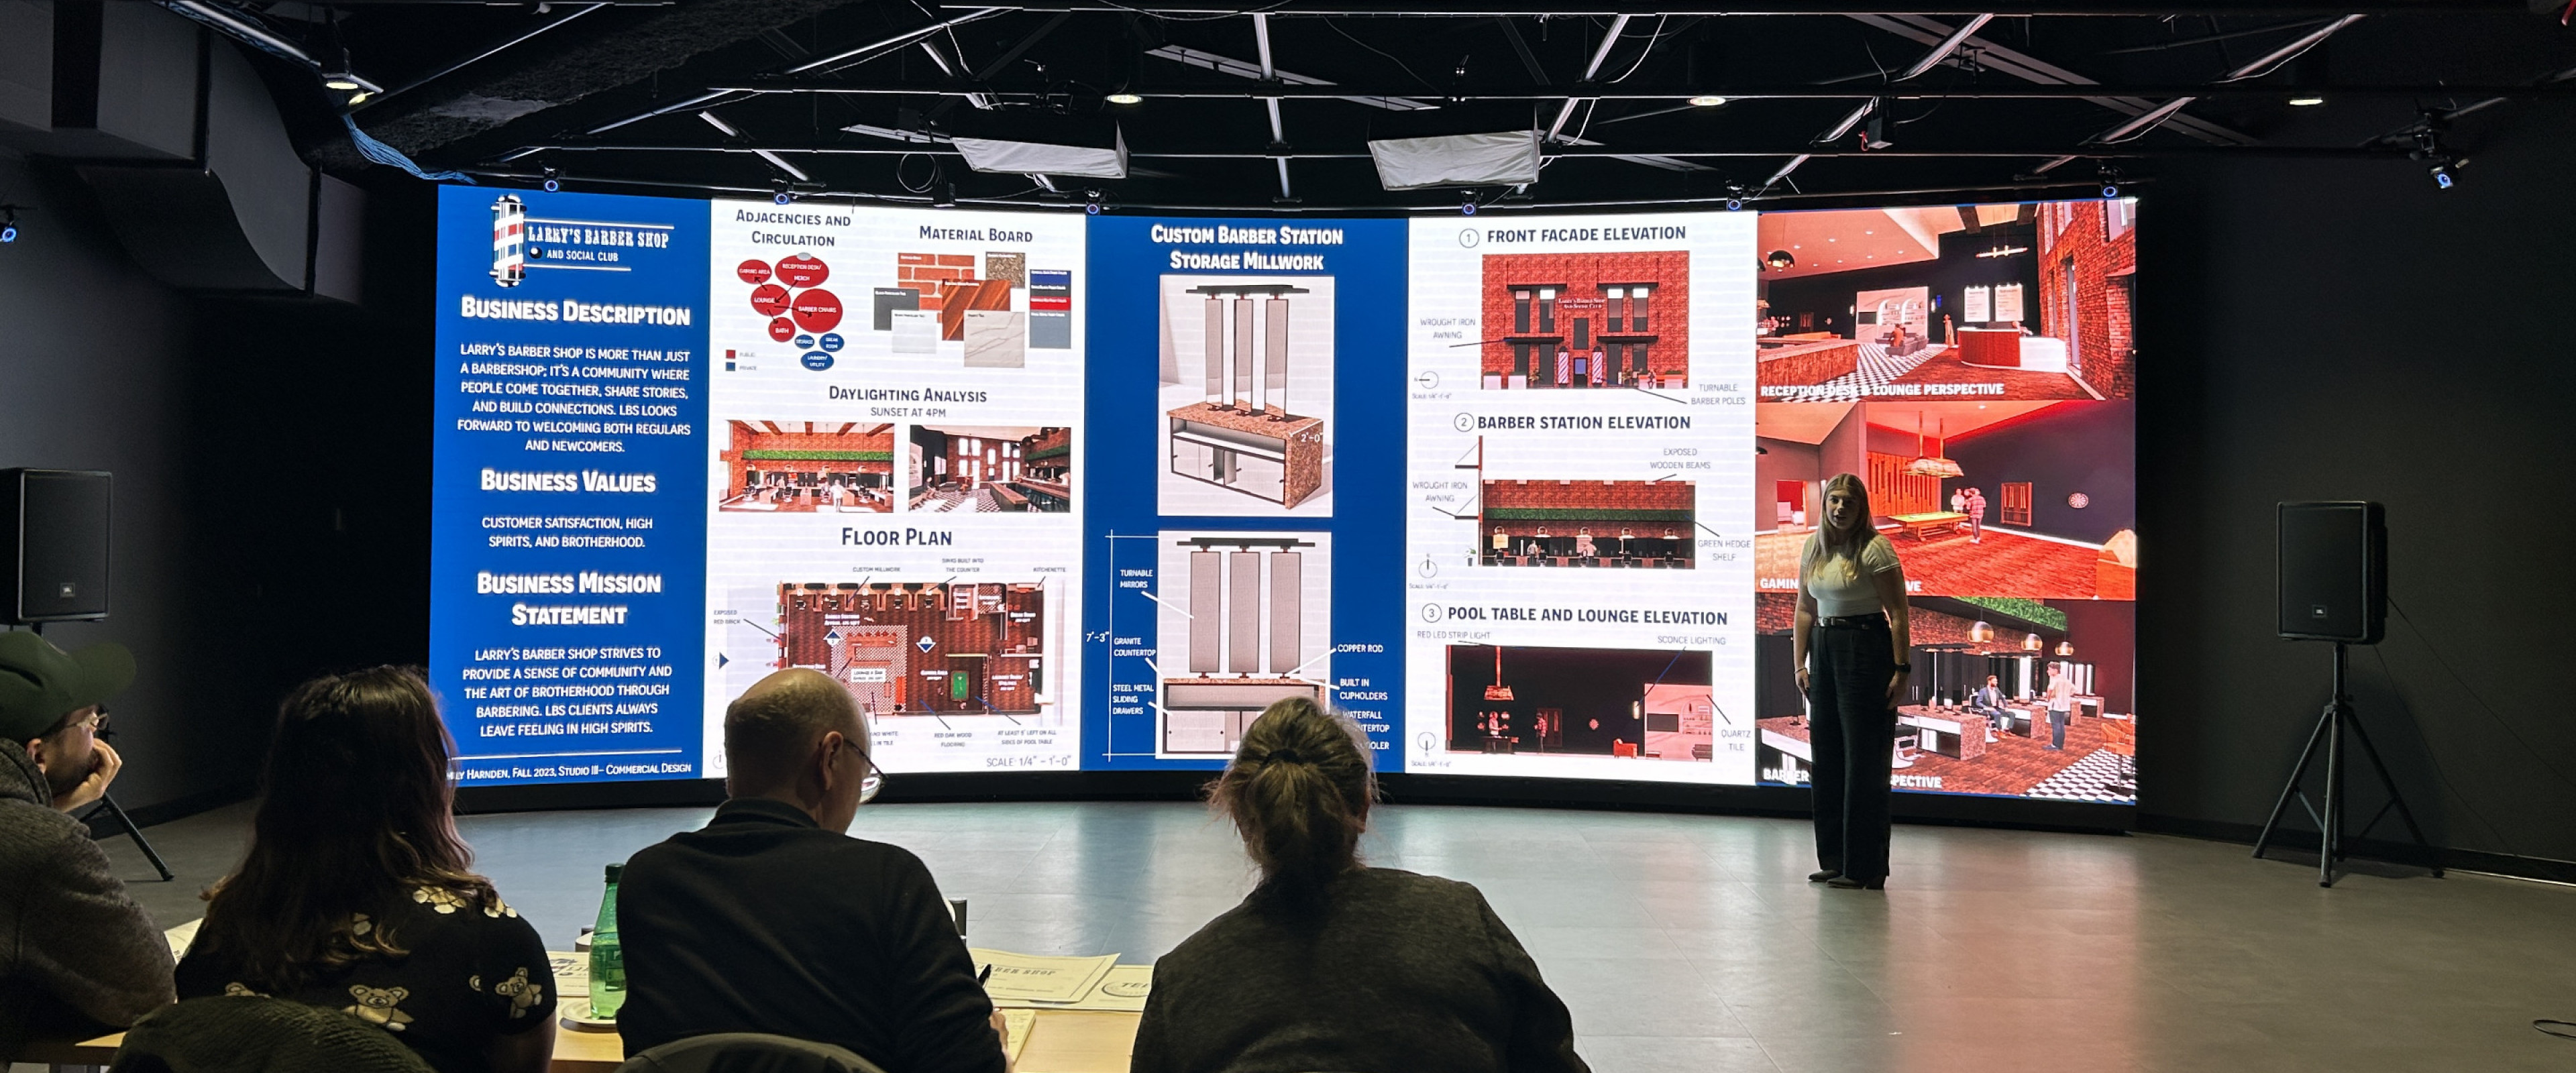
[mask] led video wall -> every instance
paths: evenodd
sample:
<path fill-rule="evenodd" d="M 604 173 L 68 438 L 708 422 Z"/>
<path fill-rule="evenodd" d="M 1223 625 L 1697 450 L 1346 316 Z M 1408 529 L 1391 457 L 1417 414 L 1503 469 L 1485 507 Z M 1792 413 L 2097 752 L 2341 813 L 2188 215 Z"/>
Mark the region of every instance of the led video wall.
<path fill-rule="evenodd" d="M 431 664 L 469 785 L 721 777 L 723 705 L 768 672 L 807 666 L 845 684 L 889 772 L 1214 769 L 1267 703 L 1305 695 L 1351 713 L 1390 772 L 1751 785 L 1804 783 L 1810 751 L 1789 650 L 1798 548 L 1813 534 L 1822 479 L 1859 473 L 1909 577 L 1916 673 L 1900 714 L 1892 777 L 1907 790 L 2116 803 L 2134 802 L 2134 202 L 2094 201 L 1818 212 L 1385 219 L 1179 219 L 658 199 L 455 187 L 441 198 Z"/>

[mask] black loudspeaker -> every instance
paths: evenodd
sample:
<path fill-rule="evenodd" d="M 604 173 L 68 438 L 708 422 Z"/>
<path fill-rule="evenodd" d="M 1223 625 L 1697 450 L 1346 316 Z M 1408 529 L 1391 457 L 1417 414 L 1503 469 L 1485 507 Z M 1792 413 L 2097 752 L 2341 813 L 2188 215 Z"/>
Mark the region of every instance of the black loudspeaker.
<path fill-rule="evenodd" d="M 2370 501 L 2278 503 L 2278 633 L 2283 638 L 2374 644 L 2384 637 L 2386 609 L 2386 531 L 2383 505 Z"/>
<path fill-rule="evenodd" d="M 0 583 L 0 617 L 17 624 L 102 619 L 108 615 L 111 474 L 99 471 L 0 469 L 0 569 L 7 570 Z"/>

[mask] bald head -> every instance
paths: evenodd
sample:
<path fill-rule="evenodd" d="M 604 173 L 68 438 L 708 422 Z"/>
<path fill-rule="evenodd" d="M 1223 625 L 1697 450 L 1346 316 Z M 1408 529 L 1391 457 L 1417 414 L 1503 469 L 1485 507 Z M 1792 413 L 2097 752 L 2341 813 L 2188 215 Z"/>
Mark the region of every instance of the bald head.
<path fill-rule="evenodd" d="M 868 730 L 847 690 L 837 681 L 818 671 L 798 668 L 775 672 L 757 683 L 727 706 L 724 735 L 730 780 L 737 795 L 762 795 L 782 788 L 793 781 L 823 735 L 836 731 L 863 752 L 869 749 Z"/>

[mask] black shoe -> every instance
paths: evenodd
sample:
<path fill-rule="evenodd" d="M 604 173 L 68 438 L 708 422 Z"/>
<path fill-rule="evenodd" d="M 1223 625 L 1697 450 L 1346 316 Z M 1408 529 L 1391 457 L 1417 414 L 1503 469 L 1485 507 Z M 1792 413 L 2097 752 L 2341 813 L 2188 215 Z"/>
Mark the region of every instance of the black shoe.
<path fill-rule="evenodd" d="M 1828 886 L 1837 889 L 1858 889 L 1879 890 L 1884 888 L 1885 881 L 1883 877 L 1878 879 L 1865 881 L 1846 876 L 1837 875 L 1826 882 Z"/>
<path fill-rule="evenodd" d="M 1829 882 L 1841 878 L 1841 874 L 1838 870 L 1827 869 L 1814 872 L 1807 877 L 1807 881 L 1813 883 Z"/>

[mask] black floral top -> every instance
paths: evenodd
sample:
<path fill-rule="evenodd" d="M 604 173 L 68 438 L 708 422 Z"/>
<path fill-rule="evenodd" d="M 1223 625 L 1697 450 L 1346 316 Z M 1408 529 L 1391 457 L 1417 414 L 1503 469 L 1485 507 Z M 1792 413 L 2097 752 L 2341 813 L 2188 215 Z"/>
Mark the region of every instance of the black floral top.
<path fill-rule="evenodd" d="M 548 956 L 535 929 L 497 898 L 491 908 L 476 908 L 460 895 L 442 889 L 416 888 L 411 903 L 387 921 L 355 913 L 351 931 L 362 935 L 390 923 L 407 957 L 365 959 L 280 997 L 343 1010 L 393 1033 L 441 1073 L 488 1073 L 490 1045 L 498 1037 L 538 1029 L 554 1016 L 554 985 Z M 243 979 L 238 959 L 219 951 L 191 950 L 177 968 L 179 998 L 270 993 Z"/>

